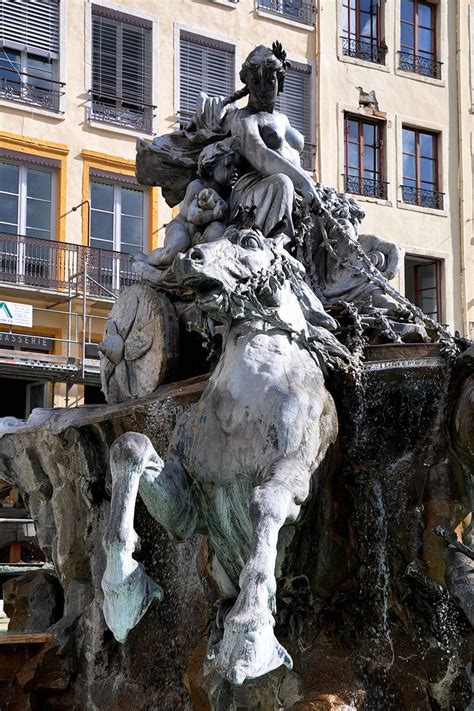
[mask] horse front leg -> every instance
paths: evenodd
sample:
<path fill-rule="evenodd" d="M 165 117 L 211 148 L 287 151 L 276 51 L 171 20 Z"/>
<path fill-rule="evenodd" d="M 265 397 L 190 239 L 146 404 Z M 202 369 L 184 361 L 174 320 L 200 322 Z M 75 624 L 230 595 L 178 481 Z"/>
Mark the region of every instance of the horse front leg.
<path fill-rule="evenodd" d="M 216 670 L 233 684 L 240 685 L 247 679 L 257 678 L 283 665 L 292 669 L 291 657 L 278 641 L 273 633 L 276 589 L 275 570 L 279 532 L 283 525 L 297 518 L 301 505 L 308 495 L 310 476 L 307 470 L 295 461 L 284 461 L 273 467 L 271 474 L 267 481 L 253 490 L 250 511 L 253 529 L 251 551 L 239 577 L 240 592 L 224 623 L 224 633 L 215 662 Z"/>
<path fill-rule="evenodd" d="M 110 454 L 110 462 L 112 481 L 112 492 L 109 521 L 103 542 L 106 552 L 106 566 L 101 585 L 104 595 L 103 611 L 107 625 L 119 642 L 124 642 L 129 632 L 140 620 L 154 599 L 162 600 L 163 590 L 146 573 L 143 565 L 132 557 L 139 540 L 134 528 L 134 515 L 137 496 L 139 492 L 151 514 L 157 520 L 173 535 L 182 539 L 192 532 L 195 519 L 191 504 L 186 476 L 179 463 L 171 461 L 164 464 L 147 437 L 138 433 L 127 433 L 113 443 Z"/>

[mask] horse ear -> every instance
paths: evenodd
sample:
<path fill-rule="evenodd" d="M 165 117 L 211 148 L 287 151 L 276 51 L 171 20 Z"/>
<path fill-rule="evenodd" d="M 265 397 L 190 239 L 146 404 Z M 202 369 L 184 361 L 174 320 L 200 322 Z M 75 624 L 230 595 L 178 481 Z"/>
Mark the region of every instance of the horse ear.
<path fill-rule="evenodd" d="M 271 241 L 274 247 L 279 251 L 283 251 L 284 248 L 291 240 L 287 235 L 283 234 L 279 234 L 275 237 L 271 238 Z"/>

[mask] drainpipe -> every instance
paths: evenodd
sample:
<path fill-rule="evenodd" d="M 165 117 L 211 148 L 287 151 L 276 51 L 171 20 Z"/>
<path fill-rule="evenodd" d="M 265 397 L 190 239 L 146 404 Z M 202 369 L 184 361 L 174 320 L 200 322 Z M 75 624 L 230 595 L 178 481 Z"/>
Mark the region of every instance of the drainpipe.
<path fill-rule="evenodd" d="M 458 139 L 457 143 L 458 173 L 459 228 L 460 234 L 460 282 L 462 327 L 463 335 L 468 336 L 468 326 L 466 280 L 465 249 L 464 241 L 466 220 L 465 215 L 464 182 L 463 177 L 464 173 L 463 146 L 463 123 L 462 110 L 463 110 L 461 98 L 462 94 L 461 59 L 461 29 L 462 15 L 461 0 L 457 0 L 456 7 L 456 90 L 457 116 L 457 127 Z"/>
<path fill-rule="evenodd" d="M 322 73 L 321 68 L 321 21 L 322 7 L 321 9 L 322 0 L 315 0 L 315 30 L 314 35 L 316 47 L 315 46 L 316 66 L 316 85 L 317 89 L 316 94 L 317 108 L 316 119 L 317 123 L 316 132 L 317 170 L 317 180 L 321 182 L 321 82 Z"/>

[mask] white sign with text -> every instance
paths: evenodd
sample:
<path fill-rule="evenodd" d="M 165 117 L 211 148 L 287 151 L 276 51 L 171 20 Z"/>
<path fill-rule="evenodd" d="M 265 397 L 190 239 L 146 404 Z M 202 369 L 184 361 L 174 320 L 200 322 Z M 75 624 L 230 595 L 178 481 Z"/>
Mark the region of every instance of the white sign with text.
<path fill-rule="evenodd" d="M 32 305 L 27 304 L 23 304 L 0 300 L 0 323 L 20 326 L 32 328 L 33 320 L 33 310 Z"/>

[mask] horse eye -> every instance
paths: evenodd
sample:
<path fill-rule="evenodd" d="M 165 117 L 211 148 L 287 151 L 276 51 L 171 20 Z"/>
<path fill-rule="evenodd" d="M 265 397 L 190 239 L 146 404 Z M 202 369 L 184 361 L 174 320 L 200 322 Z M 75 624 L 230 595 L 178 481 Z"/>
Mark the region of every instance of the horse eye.
<path fill-rule="evenodd" d="M 260 244 L 257 238 L 253 237 L 254 236 L 250 236 L 241 241 L 242 246 L 249 249 L 256 250 L 260 248 Z"/>

